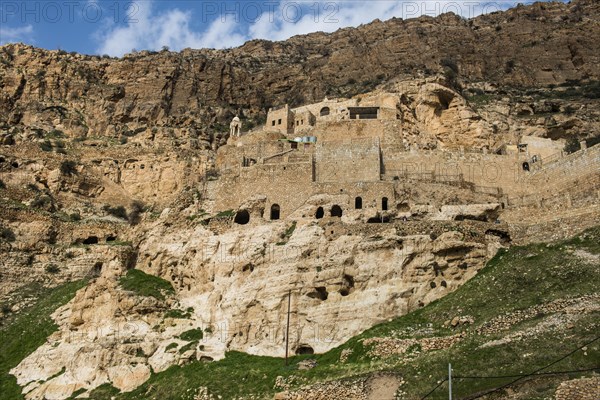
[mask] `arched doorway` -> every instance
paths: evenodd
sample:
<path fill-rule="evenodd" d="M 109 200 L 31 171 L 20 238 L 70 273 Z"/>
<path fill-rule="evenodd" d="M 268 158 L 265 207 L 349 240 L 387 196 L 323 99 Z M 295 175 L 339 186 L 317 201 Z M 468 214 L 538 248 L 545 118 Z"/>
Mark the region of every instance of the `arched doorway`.
<path fill-rule="evenodd" d="M 522 167 L 524 171 L 530 171 L 530 167 L 528 162 L 523 162 Z"/>
<path fill-rule="evenodd" d="M 334 205 L 331 210 L 331 217 L 342 217 L 342 208 L 338 205 Z"/>
<path fill-rule="evenodd" d="M 360 197 L 356 197 L 355 200 L 355 209 L 362 209 L 362 198 Z"/>
<path fill-rule="evenodd" d="M 271 206 L 270 213 L 270 220 L 279 220 L 280 218 L 280 207 L 278 204 L 274 204 Z"/>
<path fill-rule="evenodd" d="M 320 219 L 324 217 L 324 211 L 323 207 L 318 207 L 318 208 L 315 215 L 316 219 Z"/>
<path fill-rule="evenodd" d="M 238 224 L 244 225 L 248 223 L 250 219 L 250 215 L 248 211 L 246 210 L 241 210 L 236 213 L 234 220 L 235 223 Z"/>
<path fill-rule="evenodd" d="M 382 200 L 382 209 L 383 211 L 387 211 L 388 209 L 388 199 L 387 197 L 383 197 Z"/>

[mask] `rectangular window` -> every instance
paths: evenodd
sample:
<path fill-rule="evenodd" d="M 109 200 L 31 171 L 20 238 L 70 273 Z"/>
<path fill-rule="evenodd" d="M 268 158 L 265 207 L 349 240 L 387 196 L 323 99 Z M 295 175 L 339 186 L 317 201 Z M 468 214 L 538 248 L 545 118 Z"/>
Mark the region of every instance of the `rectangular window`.
<path fill-rule="evenodd" d="M 282 121 L 280 118 L 278 121 L 278 125 L 281 125 Z"/>
<path fill-rule="evenodd" d="M 272 121 L 272 126 L 275 126 L 275 120 Z"/>

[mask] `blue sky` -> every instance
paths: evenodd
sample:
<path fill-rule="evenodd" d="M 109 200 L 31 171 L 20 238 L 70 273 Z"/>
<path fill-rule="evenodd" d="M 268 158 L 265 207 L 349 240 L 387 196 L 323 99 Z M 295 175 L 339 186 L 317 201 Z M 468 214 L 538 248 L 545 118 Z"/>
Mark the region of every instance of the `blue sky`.
<path fill-rule="evenodd" d="M 413 1 L 400 0 L 342 1 L 294 1 L 288 0 L 276 1 L 132 0 L 44 0 L 38 1 L 16 0 L 3 0 L 0 4 L 0 44 L 20 41 L 47 49 L 60 49 L 88 54 L 108 54 L 112 56 L 120 56 L 133 50 L 159 50 L 164 46 L 177 51 L 186 48 L 225 48 L 238 46 L 251 39 L 283 40 L 295 35 L 319 31 L 332 32 L 340 28 L 367 23 L 377 18 L 384 20 L 394 17 L 408 19 L 424 14 L 434 16 L 444 12 L 452 12 L 468 17 L 510 8 L 516 5 L 517 1 L 433 1 L 429 0 Z"/>

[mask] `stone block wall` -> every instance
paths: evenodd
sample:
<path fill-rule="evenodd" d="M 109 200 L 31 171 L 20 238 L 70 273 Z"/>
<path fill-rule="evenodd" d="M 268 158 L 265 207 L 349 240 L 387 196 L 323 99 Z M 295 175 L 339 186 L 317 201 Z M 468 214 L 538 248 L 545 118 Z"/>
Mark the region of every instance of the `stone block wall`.
<path fill-rule="evenodd" d="M 280 132 L 284 134 L 288 134 L 293 132 L 294 124 L 294 115 L 287 104 L 281 108 L 275 109 L 270 109 L 267 116 L 266 128 L 267 130 L 276 131 Z"/>
<path fill-rule="evenodd" d="M 359 181 L 366 182 L 379 181 L 381 173 L 380 166 L 380 156 L 379 141 L 376 137 L 371 139 L 354 139 L 346 141 L 330 141 L 317 144 L 315 155 L 316 181 L 321 182 L 355 182 Z"/>
<path fill-rule="evenodd" d="M 461 174 L 464 181 L 483 187 L 500 187 L 504 193 L 517 193 L 524 190 L 520 180 L 520 175 L 518 159 L 513 156 L 508 156 L 474 153 L 463 154 L 438 151 L 406 152 L 402 153 L 392 152 L 387 152 L 384 146 L 382 151 L 385 174 L 391 176 L 400 176 L 408 174 L 420 174 L 453 177 Z"/>
<path fill-rule="evenodd" d="M 595 145 L 597 146 L 570 154 L 525 176 L 524 180 L 529 187 L 536 187 L 540 194 L 546 194 L 568 190 L 575 189 L 576 182 L 590 176 L 597 176 L 600 172 L 600 145 Z"/>
<path fill-rule="evenodd" d="M 310 196 L 312 192 L 312 162 L 302 162 L 300 163 L 280 163 L 257 165 L 247 168 L 241 168 L 239 175 L 221 177 L 214 192 L 215 202 L 219 207 L 219 211 L 238 208 L 242 203 L 256 196 L 263 196 L 267 197 L 265 209 L 269 209 L 272 204 L 278 204 L 281 208 L 281 218 L 284 218 L 303 204 Z"/>
<path fill-rule="evenodd" d="M 402 122 L 399 120 L 388 120 L 378 119 L 376 120 L 350 120 L 331 122 L 326 121 L 318 122 L 309 134 L 317 137 L 318 142 L 331 141 L 337 141 L 353 139 L 370 138 L 379 138 L 383 144 L 390 145 L 402 145 Z"/>

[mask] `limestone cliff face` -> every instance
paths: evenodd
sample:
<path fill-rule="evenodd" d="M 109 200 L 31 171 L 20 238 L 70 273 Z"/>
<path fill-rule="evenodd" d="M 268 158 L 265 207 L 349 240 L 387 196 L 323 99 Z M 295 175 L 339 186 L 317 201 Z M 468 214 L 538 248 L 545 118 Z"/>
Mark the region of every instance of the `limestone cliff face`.
<path fill-rule="evenodd" d="M 125 391 L 131 390 L 149 378 L 151 371 L 160 372 L 172 365 L 198 358 L 207 360 L 220 359 L 227 350 L 238 350 L 260 355 L 284 356 L 288 296 L 291 292 L 290 352 L 322 352 L 339 345 L 369 326 L 420 307 L 455 289 L 475 274 L 500 245 L 498 238 L 485 235 L 480 226 L 462 227 L 428 235 L 408 235 L 387 224 L 372 225 L 367 229 L 347 218 L 345 223 L 327 218 L 317 223 L 311 219 L 292 221 L 259 221 L 218 233 L 198 223 L 177 224 L 167 229 L 164 225 L 174 217 L 166 211 L 147 231 L 139 246 L 137 268 L 171 281 L 177 293 L 163 301 L 136 296 L 124 291 L 116 282 L 124 269 L 122 264 L 112 262 L 103 267 L 102 274 L 54 316 L 61 329 L 13 371 L 30 399 L 64 398 L 80 388 L 90 389 L 107 382 Z M 179 336 L 190 329 L 203 329 L 204 338 L 183 352 L 177 351 L 191 342 Z M 171 317 L 164 311 L 176 308 L 187 311 L 187 316 Z"/>

